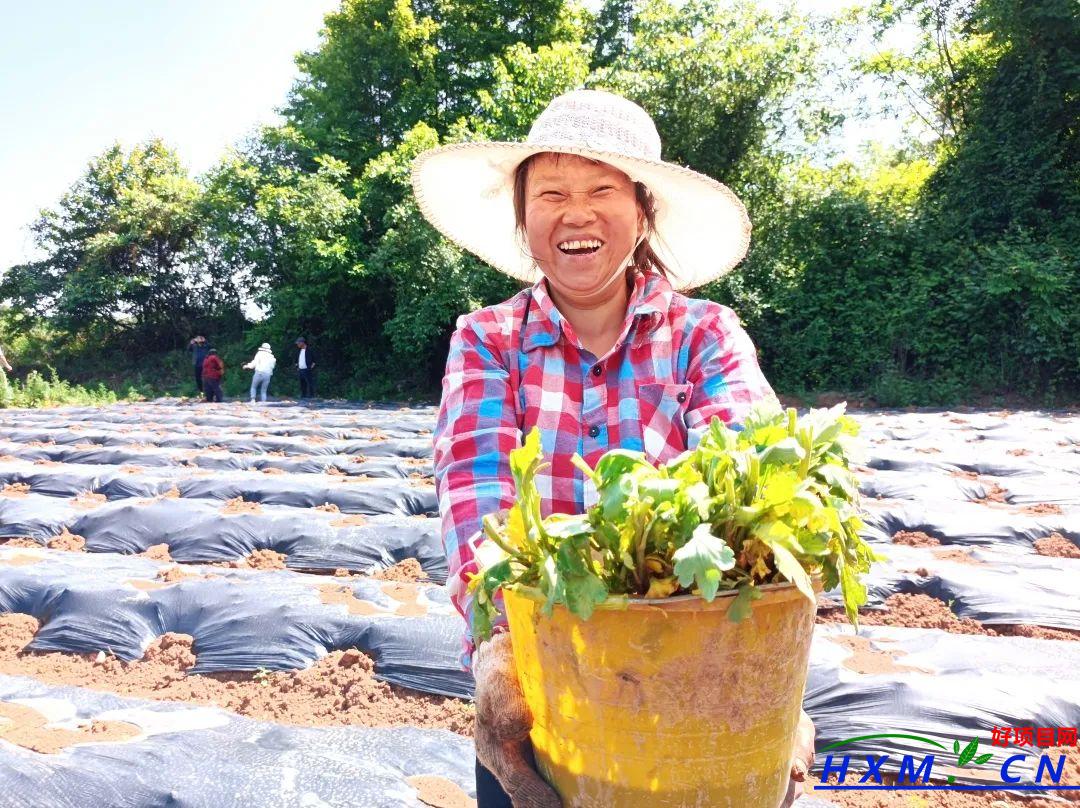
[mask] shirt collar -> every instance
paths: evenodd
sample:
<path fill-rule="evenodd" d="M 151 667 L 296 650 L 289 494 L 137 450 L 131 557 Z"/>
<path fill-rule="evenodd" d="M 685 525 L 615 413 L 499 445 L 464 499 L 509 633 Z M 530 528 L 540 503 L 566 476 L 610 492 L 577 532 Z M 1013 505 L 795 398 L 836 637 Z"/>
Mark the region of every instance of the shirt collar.
<path fill-rule="evenodd" d="M 642 344 L 649 334 L 660 325 L 669 310 L 673 293 L 669 281 L 657 273 L 636 273 L 627 308 L 627 316 L 619 345 L 631 337 L 635 346 Z M 530 305 L 522 339 L 523 351 L 528 352 L 537 348 L 554 346 L 562 335 L 564 328 L 572 332 L 572 328 L 557 309 L 548 290 L 546 280 L 542 278 L 531 289 L 531 298 L 535 305 Z"/>

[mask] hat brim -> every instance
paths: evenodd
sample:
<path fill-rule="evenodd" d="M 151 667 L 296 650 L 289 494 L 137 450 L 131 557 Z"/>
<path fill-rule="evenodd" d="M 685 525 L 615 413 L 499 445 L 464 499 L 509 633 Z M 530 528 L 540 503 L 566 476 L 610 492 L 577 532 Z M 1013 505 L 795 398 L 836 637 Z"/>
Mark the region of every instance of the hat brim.
<path fill-rule="evenodd" d="M 424 152 L 414 161 L 411 180 L 421 213 L 445 236 L 500 271 L 529 284 L 540 279 L 540 273 L 515 227 L 512 193 L 512 175 L 517 166 L 531 155 L 546 152 L 573 154 L 610 164 L 646 186 L 656 200 L 656 233 L 650 236 L 650 245 L 671 272 L 669 278 L 675 289 L 691 289 L 709 282 L 732 270 L 744 257 L 749 247 L 751 227 L 745 206 L 729 188 L 707 176 L 675 164 L 574 147 L 498 142 L 471 142 L 443 146 Z"/>

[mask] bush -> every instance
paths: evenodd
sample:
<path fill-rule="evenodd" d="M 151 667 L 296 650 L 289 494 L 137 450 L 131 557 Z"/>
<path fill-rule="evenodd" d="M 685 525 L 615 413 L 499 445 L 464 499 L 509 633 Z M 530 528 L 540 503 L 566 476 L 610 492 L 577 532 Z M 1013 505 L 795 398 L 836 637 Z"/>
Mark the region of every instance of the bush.
<path fill-rule="evenodd" d="M 22 382 L 10 383 L 0 370 L 0 406 L 5 407 L 36 408 L 63 405 L 97 406 L 115 403 L 119 400 L 118 395 L 101 384 L 91 388 L 71 384 L 59 378 L 53 369 L 47 378 L 36 371 L 30 371 Z"/>

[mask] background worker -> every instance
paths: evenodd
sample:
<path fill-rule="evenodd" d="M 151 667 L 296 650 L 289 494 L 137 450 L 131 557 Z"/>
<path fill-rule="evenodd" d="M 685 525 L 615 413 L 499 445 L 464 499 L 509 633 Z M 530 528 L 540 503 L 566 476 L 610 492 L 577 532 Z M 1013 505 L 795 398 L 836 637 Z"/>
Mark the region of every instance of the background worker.
<path fill-rule="evenodd" d="M 315 398 L 315 384 L 314 380 L 315 358 L 310 346 L 304 337 L 298 337 L 295 343 L 298 349 L 298 356 L 297 363 L 300 388 L 300 399 Z"/>
<path fill-rule="evenodd" d="M 210 347 L 207 352 L 202 369 L 202 380 L 204 395 L 207 402 L 223 402 L 222 381 L 225 370 L 224 364 L 218 355 L 216 349 Z"/>
<path fill-rule="evenodd" d="M 254 404 L 256 400 L 256 393 L 259 392 L 261 401 L 266 403 L 268 386 L 276 365 L 276 359 L 269 344 L 264 342 L 260 346 L 253 359 L 242 367 L 254 370 L 250 391 L 250 403 Z"/>
<path fill-rule="evenodd" d="M 461 316 L 451 341 L 434 444 L 435 473 L 450 573 L 447 588 L 468 622 L 472 603 L 466 585 L 475 572 L 482 517 L 513 505 L 515 494 L 508 454 L 537 426 L 548 467 L 537 475 L 542 515 L 583 512 L 591 503 L 583 475 L 571 460 L 578 453 L 591 465 L 608 449 L 640 450 L 654 463 L 666 462 L 692 446 L 714 417 L 737 426 L 755 402 L 776 397 L 758 367 L 754 346 L 731 309 L 675 292 L 709 283 L 738 264 L 748 249 L 750 225 L 744 206 L 729 189 L 708 177 L 662 161 L 659 135 L 648 113 L 630 101 L 609 93 L 582 89 L 555 99 L 534 123 L 526 143 L 460 143 L 421 154 L 413 167 L 413 183 L 424 214 L 442 233 L 516 279 L 534 284 L 504 303 Z M 493 637 L 474 650 L 478 808 L 560 806 L 559 798 L 533 769 L 529 735 L 531 716 L 520 689 L 504 618 Z M 813 761 L 813 723 L 802 713 L 785 805 L 793 801 Z"/>
<path fill-rule="evenodd" d="M 209 349 L 205 337 L 201 335 L 197 335 L 188 342 L 187 350 L 192 353 L 193 365 L 193 370 L 196 387 L 199 393 L 203 393 L 203 374 L 202 369 Z"/>

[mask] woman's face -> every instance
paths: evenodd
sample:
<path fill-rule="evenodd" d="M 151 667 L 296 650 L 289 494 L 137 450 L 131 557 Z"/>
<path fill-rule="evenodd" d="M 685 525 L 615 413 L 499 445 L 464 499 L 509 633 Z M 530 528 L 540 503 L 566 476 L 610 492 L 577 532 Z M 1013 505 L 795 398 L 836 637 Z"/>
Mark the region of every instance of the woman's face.
<path fill-rule="evenodd" d="M 624 291 L 623 284 L 613 283 L 603 288 L 631 251 L 643 230 L 644 216 L 636 200 L 635 187 L 627 175 L 612 166 L 573 155 L 540 154 L 531 164 L 527 176 L 525 198 L 525 228 L 529 249 L 555 292 L 572 302 L 594 304 Z"/>

